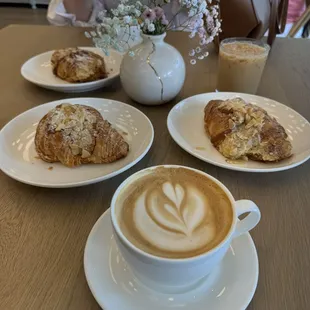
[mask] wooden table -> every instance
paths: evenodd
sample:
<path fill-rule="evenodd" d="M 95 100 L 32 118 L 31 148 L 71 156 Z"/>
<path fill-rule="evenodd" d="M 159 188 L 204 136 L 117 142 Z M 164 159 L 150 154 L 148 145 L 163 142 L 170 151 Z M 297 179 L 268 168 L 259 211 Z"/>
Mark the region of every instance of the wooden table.
<path fill-rule="evenodd" d="M 250 198 L 258 204 L 262 212 L 262 220 L 258 227 L 251 232 L 258 251 L 260 266 L 259 284 L 253 300 L 248 309 L 255 310 L 305 310 L 310 308 L 310 161 L 299 167 L 285 172 L 262 174 L 235 172 L 215 167 L 192 157 L 175 144 L 166 129 L 166 117 L 173 105 L 181 99 L 195 94 L 212 91 L 215 86 L 217 55 L 211 51 L 210 57 L 195 66 L 188 65 L 186 83 L 181 93 L 172 103 L 157 107 L 145 107 L 132 102 L 117 83 L 106 89 L 82 95 L 83 96 L 111 98 L 129 103 L 141 109 L 152 120 L 155 130 L 155 139 L 152 149 L 141 162 L 126 172 L 110 180 L 86 187 L 67 189 L 45 189 L 24 185 L 0 173 L 0 310 L 35 310 L 50 309 L 77 310 L 100 309 L 89 290 L 85 279 L 82 260 L 86 238 L 97 219 L 108 207 L 114 191 L 123 180 L 134 172 L 151 165 L 164 164 L 174 164 L 187 165 L 207 172 L 226 184 L 236 198 Z M 22 79 L 19 68 L 28 58 L 46 51 L 63 47 L 91 45 L 79 29 L 44 26 L 10 26 L 0 31 L 1 56 L 0 61 L 0 128 L 21 112 L 46 102 L 74 96 L 41 89 Z M 310 121 L 310 40 L 294 39 L 277 39 L 270 56 L 258 94 L 277 100 L 293 108 Z M 189 48 L 186 33 L 172 33 L 166 40 L 177 47 L 186 58 Z"/>

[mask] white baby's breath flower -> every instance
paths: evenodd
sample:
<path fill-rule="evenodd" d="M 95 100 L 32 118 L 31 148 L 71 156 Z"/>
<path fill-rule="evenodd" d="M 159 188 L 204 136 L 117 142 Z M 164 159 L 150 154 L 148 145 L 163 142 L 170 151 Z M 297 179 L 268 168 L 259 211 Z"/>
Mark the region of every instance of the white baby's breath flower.
<path fill-rule="evenodd" d="M 180 0 L 180 4 L 183 6 L 186 6 L 192 3 L 191 2 L 190 0 Z"/>
<path fill-rule="evenodd" d="M 101 11 L 98 13 L 98 18 L 101 20 L 103 20 L 105 17 L 107 13 L 107 11 L 105 10 Z"/>
<path fill-rule="evenodd" d="M 195 51 L 194 49 L 190 50 L 189 55 L 189 56 L 193 57 L 195 55 Z"/>
<path fill-rule="evenodd" d="M 105 17 L 102 19 L 102 23 L 100 25 L 103 27 L 107 26 L 105 25 L 110 25 L 112 23 L 112 19 L 110 18 Z"/>
<path fill-rule="evenodd" d="M 125 15 L 123 19 L 125 24 L 130 24 L 132 21 L 132 17 L 127 15 L 126 16 Z"/>
<path fill-rule="evenodd" d="M 142 13 L 137 9 L 135 9 L 134 12 L 133 12 L 136 17 L 139 17 Z"/>
<path fill-rule="evenodd" d="M 113 17 L 112 21 L 113 21 L 114 24 L 118 24 L 120 21 L 118 17 Z"/>
<path fill-rule="evenodd" d="M 211 35 L 208 39 L 207 37 L 206 44 L 207 44 L 211 43 L 214 39 L 213 35 L 212 37 Z"/>
<path fill-rule="evenodd" d="M 142 4 L 142 0 L 138 1 L 134 0 L 120 0 L 120 4 L 114 9 L 109 14 L 104 10 L 99 13 L 100 18 L 100 22 L 95 26 L 93 31 L 89 31 L 84 34 L 88 37 L 93 40 L 94 44 L 107 54 L 111 48 L 123 52 L 129 49 L 129 41 L 134 39 L 136 35 L 132 32 L 132 28 L 136 28 L 138 32 L 157 35 L 174 28 L 173 24 L 168 18 L 166 24 L 159 20 L 143 16 L 143 13 L 148 9 L 150 10 L 154 7 L 149 7 Z M 194 38 L 199 36 L 198 46 L 196 45 L 189 51 L 190 63 L 194 65 L 197 61 L 206 58 L 208 54 L 205 50 L 206 45 L 213 41 L 216 36 L 221 32 L 221 21 L 219 15 L 219 11 L 218 0 L 172 0 L 179 3 L 182 9 L 187 10 L 187 21 L 183 24 L 185 29 L 189 31 L 189 38 Z M 171 0 L 150 0 L 148 1 L 156 6 L 162 7 L 165 4 L 172 2 Z M 131 51 L 130 56 L 133 56 Z"/>
<path fill-rule="evenodd" d="M 198 2 L 198 0 L 191 0 L 192 7 L 193 6 L 197 6 Z"/>
<path fill-rule="evenodd" d="M 135 4 L 135 5 L 137 8 L 141 8 L 143 6 L 141 2 L 139 1 L 138 0 Z"/>
<path fill-rule="evenodd" d="M 119 12 L 118 9 L 111 9 L 111 13 L 115 16 L 119 16 Z"/>
<path fill-rule="evenodd" d="M 195 15 L 196 11 L 195 9 L 191 8 L 188 14 L 189 17 L 193 17 Z"/>
<path fill-rule="evenodd" d="M 120 14 L 122 14 L 123 13 L 125 8 L 124 4 L 120 3 L 122 4 L 119 4 L 117 9 Z"/>
<path fill-rule="evenodd" d="M 110 33 L 112 29 L 112 28 L 109 24 L 105 24 L 107 25 L 103 25 L 105 26 L 103 27 L 105 31 L 105 32 Z"/>
<path fill-rule="evenodd" d="M 207 5 L 206 1 L 202 1 L 199 7 L 199 11 L 204 13 L 207 7 Z"/>
<path fill-rule="evenodd" d="M 148 31 L 150 32 L 154 32 L 155 30 L 155 25 L 152 23 L 151 22 L 148 26 Z"/>
<path fill-rule="evenodd" d="M 206 45 L 206 40 L 207 39 L 203 38 L 199 41 L 199 45 L 204 46 L 202 45 Z"/>
<path fill-rule="evenodd" d="M 121 31 L 121 25 L 118 24 L 114 26 L 115 36 L 118 36 Z"/>

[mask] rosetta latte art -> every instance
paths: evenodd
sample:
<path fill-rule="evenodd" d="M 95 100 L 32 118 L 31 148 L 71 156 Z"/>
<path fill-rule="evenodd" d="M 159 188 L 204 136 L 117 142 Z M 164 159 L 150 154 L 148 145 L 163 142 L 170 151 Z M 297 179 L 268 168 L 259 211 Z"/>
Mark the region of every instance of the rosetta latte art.
<path fill-rule="evenodd" d="M 196 187 L 192 187 L 188 185 L 173 184 L 169 182 L 164 182 L 161 187 L 154 188 L 150 190 L 146 190 L 140 195 L 136 201 L 133 215 L 136 228 L 142 238 L 155 247 L 167 251 L 176 252 L 184 252 L 198 250 L 206 246 L 215 237 L 216 231 L 215 223 L 213 219 L 214 215 L 211 208 L 208 207 L 208 198 Z"/>

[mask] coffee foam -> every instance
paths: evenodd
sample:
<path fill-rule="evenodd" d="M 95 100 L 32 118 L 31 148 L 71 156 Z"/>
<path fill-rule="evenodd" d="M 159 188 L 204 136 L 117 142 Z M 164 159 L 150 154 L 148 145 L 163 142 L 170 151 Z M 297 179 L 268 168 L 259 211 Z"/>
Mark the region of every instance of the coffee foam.
<path fill-rule="evenodd" d="M 231 204 L 227 196 L 219 186 L 206 177 L 193 171 L 182 168 L 164 168 L 160 167 L 149 171 L 143 176 L 132 182 L 122 190 L 116 202 L 116 211 L 121 230 L 129 241 L 139 248 L 153 255 L 173 258 L 192 257 L 203 253 L 213 248 L 225 238 L 231 226 L 233 216 Z"/>

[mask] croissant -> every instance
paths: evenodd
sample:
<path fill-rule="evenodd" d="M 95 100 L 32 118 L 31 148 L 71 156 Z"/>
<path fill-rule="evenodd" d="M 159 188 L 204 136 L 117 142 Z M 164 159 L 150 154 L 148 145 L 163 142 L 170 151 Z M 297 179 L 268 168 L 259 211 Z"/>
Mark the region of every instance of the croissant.
<path fill-rule="evenodd" d="M 66 49 L 57 50 L 52 54 L 51 61 L 53 72 L 56 76 L 62 79 L 72 83 L 86 82 L 93 81 L 107 77 L 104 60 L 101 56 L 97 54 L 90 51 L 84 50 L 77 48 L 68 48 Z"/>
<path fill-rule="evenodd" d="M 122 136 L 114 129 L 108 121 L 104 120 L 100 113 L 92 107 L 81 105 L 61 104 L 47 113 L 40 121 L 37 127 L 35 138 L 35 144 L 36 150 L 40 158 L 47 162 L 60 162 L 69 167 L 78 166 L 82 164 L 92 163 L 99 164 L 113 162 L 127 155 L 129 151 L 129 146 Z"/>
<path fill-rule="evenodd" d="M 240 98 L 233 99 L 224 101 L 220 100 L 211 100 L 205 108 L 204 122 L 206 131 L 210 138 L 212 143 L 224 157 L 231 159 L 245 159 L 249 158 L 253 160 L 268 162 L 275 162 L 292 156 L 292 146 L 284 129 L 280 124 L 263 109 L 255 105 L 247 103 Z"/>

